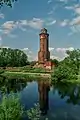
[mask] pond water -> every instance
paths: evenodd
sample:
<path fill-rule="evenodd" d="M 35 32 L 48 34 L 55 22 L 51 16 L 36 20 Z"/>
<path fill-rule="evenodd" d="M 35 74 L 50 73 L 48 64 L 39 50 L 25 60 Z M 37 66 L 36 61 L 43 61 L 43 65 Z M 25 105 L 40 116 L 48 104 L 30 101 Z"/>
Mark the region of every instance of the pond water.
<path fill-rule="evenodd" d="M 6 84 L 7 89 L 8 93 L 11 89 L 12 90 L 15 92 L 20 92 L 20 96 L 21 104 L 25 106 L 25 109 L 29 109 L 33 107 L 35 103 L 39 103 L 40 104 L 40 108 L 42 112 L 43 116 L 43 118 L 48 116 L 49 120 L 80 120 L 80 85 L 78 84 L 62 83 L 60 82 L 56 84 L 51 84 L 49 80 L 43 80 L 27 82 L 25 80 L 21 81 L 22 80 L 18 80 L 10 84 L 10 80 L 8 84 Z M 1 89 L 1 85 L 0 87 Z M 27 118 L 25 119 L 27 120 Z"/>

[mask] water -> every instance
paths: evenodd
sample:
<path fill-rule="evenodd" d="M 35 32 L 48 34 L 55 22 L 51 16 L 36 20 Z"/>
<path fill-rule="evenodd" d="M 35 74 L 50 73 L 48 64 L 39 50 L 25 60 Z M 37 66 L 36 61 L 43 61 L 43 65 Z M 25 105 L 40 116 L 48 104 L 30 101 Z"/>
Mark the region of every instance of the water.
<path fill-rule="evenodd" d="M 64 83 L 59 82 L 61 83 L 53 84 L 52 87 L 50 81 L 46 80 L 42 80 L 29 82 L 18 80 L 17 79 L 16 84 L 11 85 L 9 80 L 9 84 L 6 84 L 7 89 L 8 87 L 8 93 L 11 89 L 12 90 L 15 92 L 20 92 L 21 98 L 20 96 L 21 104 L 25 106 L 25 109 L 29 109 L 34 106 L 35 103 L 39 103 L 40 104 L 40 108 L 42 112 L 43 116 L 44 117 L 48 117 L 49 119 L 50 120 L 80 120 L 80 85 L 76 84 Z"/>

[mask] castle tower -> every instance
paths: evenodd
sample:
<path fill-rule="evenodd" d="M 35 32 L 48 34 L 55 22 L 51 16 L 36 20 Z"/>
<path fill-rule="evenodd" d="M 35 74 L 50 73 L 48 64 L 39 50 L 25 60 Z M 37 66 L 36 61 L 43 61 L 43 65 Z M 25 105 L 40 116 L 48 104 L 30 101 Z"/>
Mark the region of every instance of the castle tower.
<path fill-rule="evenodd" d="M 41 28 L 41 31 L 39 35 L 40 39 L 40 49 L 38 53 L 38 60 L 39 64 L 44 64 L 46 62 L 44 61 L 49 61 L 50 59 L 49 45 L 49 34 L 47 33 L 47 29 L 43 28 L 42 30 Z"/>

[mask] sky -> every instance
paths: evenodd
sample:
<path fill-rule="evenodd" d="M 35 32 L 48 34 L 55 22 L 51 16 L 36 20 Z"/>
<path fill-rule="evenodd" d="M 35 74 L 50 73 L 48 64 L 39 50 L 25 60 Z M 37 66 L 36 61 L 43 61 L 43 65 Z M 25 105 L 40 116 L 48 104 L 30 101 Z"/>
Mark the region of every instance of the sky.
<path fill-rule="evenodd" d="M 48 30 L 49 36 L 49 44 L 50 56 L 52 59 L 56 59 L 61 60 L 66 56 L 66 50 L 72 50 L 80 48 L 80 5 L 80 0 L 19 0 L 15 3 L 14 3 L 12 8 L 6 6 L 2 6 L 4 7 L 0 9 L 0 46 L 3 47 L 17 48 L 22 50 L 28 55 L 28 59 L 31 60 L 37 60 L 37 57 L 39 49 L 39 35 L 41 28 L 45 28 Z"/>

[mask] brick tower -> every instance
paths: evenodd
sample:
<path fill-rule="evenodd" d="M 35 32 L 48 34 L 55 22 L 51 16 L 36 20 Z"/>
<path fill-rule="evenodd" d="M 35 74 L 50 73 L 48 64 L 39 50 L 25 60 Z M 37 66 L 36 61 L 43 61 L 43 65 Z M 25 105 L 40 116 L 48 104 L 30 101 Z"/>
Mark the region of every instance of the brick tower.
<path fill-rule="evenodd" d="M 38 60 L 39 64 L 41 64 L 43 66 L 45 62 L 50 60 L 50 56 L 49 47 L 49 34 L 47 33 L 47 29 L 43 28 L 42 30 L 41 28 L 41 31 L 39 35 L 40 39 L 40 49 L 38 53 Z"/>

